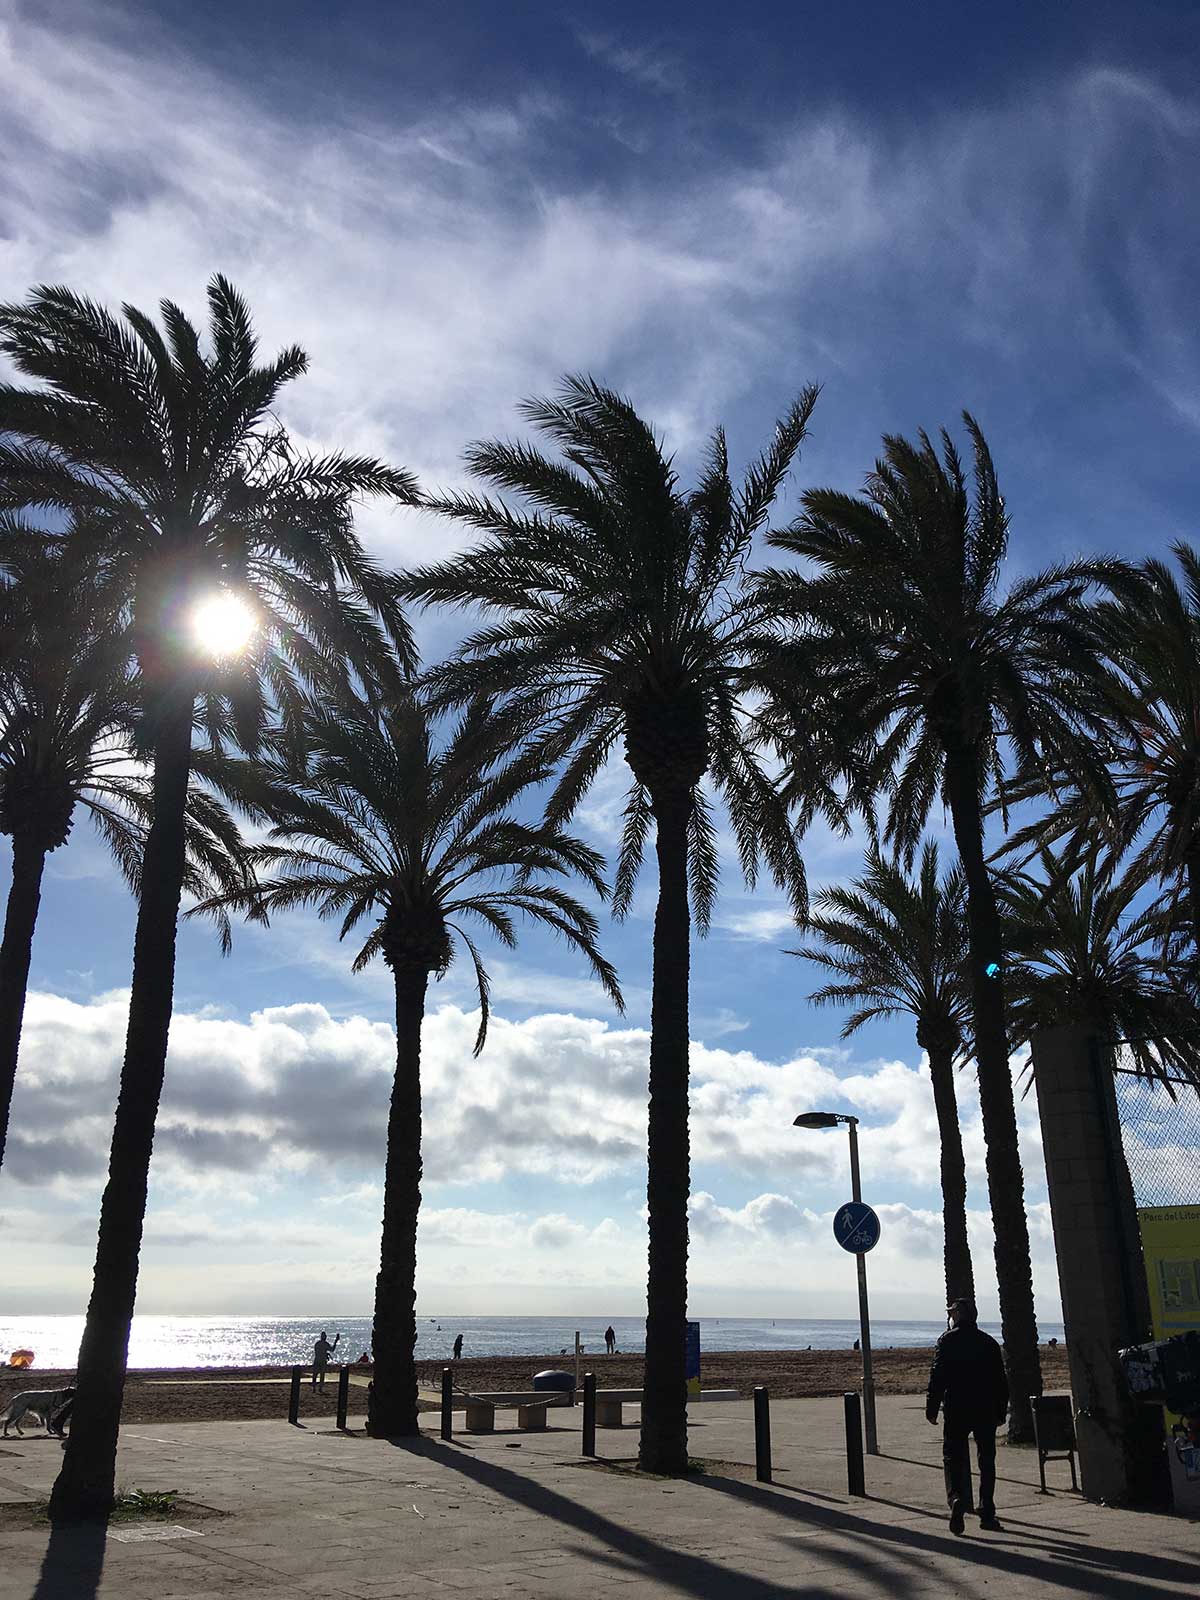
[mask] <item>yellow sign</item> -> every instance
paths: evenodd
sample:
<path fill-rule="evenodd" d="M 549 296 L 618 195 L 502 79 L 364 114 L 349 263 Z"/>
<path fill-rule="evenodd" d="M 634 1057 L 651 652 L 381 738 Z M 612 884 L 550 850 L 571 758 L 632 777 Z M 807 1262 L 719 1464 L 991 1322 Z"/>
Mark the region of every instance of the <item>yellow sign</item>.
<path fill-rule="evenodd" d="M 1138 1216 L 1152 1312 L 1153 1333 L 1158 1341 L 1200 1328 L 1200 1205 L 1138 1209 Z M 1175 1504 L 1181 1510 L 1200 1507 L 1200 1440 L 1194 1430 L 1194 1420 L 1185 1421 L 1165 1411 L 1169 1438 L 1168 1460 Z"/>
<path fill-rule="evenodd" d="M 1200 1205 L 1138 1209 L 1138 1215 L 1151 1304 L 1154 1336 L 1160 1340 L 1200 1328 Z"/>

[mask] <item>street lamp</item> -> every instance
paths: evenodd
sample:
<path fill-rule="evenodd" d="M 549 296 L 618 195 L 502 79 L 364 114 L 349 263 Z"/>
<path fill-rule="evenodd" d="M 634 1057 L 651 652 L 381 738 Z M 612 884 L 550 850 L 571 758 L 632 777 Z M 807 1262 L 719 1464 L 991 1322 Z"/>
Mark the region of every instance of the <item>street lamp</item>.
<path fill-rule="evenodd" d="M 867 1454 L 879 1454 L 878 1446 L 865 1258 L 864 1252 L 855 1252 L 860 1318 L 860 1342 L 862 1359 L 865 1441 Z M 857 1133 L 858 1119 L 852 1115 L 819 1111 L 801 1113 L 794 1120 L 793 1126 L 821 1131 L 846 1123 L 849 1133 L 852 1197 L 857 1204 L 862 1202 Z"/>

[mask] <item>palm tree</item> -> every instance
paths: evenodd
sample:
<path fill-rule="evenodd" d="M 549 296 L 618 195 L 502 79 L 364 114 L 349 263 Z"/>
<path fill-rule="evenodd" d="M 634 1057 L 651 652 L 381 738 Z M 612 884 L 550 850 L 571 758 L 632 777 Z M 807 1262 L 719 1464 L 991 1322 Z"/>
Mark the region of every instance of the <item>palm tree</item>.
<path fill-rule="evenodd" d="M 135 941 L 128 1029 L 108 1178 L 102 1203 L 94 1283 L 78 1364 L 78 1403 L 50 1511 L 57 1520 L 107 1513 L 112 1503 L 115 1453 L 151 1152 L 172 1011 L 176 929 L 184 871 L 184 817 L 196 712 L 212 739 L 255 746 L 271 702 L 294 731 L 303 680 L 327 681 L 349 652 L 366 672 L 378 614 L 388 635 L 408 647 L 392 584 L 366 559 L 353 529 L 353 500 L 365 493 L 412 499 L 410 477 L 360 457 L 297 455 L 270 411 L 281 389 L 306 369 L 306 355 L 296 346 L 261 367 L 247 305 L 225 279 L 216 276 L 208 287 L 210 350 L 178 305 L 161 302 L 162 332 L 146 314 L 127 304 L 120 318 L 64 288 L 37 287 L 25 303 L 0 306 L 0 350 L 37 388 L 0 385 L 0 510 L 37 507 L 78 519 L 105 560 L 129 611 L 141 692 L 141 749 L 152 770 L 153 820 L 147 835 Z M 249 646 L 212 666 L 193 628 L 205 600 L 241 595 L 258 625 Z"/>
<path fill-rule="evenodd" d="M 1123 866 L 1104 860 L 1095 846 L 1079 861 L 1044 850 L 1039 853 L 1040 874 L 1012 871 L 998 880 L 1006 944 L 1011 960 L 1009 991 L 1010 1033 L 1015 1044 L 1027 1042 L 1042 1028 L 1084 1026 L 1105 1043 L 1121 1042 L 1138 1075 L 1168 1082 L 1182 1078 L 1199 1084 L 1200 1013 L 1194 995 L 1178 979 L 1174 962 L 1163 959 L 1163 907 L 1145 904 L 1150 871 L 1145 859 L 1136 859 Z"/>
<path fill-rule="evenodd" d="M 774 546 L 814 563 L 815 571 L 777 571 L 761 580 L 761 597 L 800 628 L 806 671 L 818 674 L 824 733 L 860 797 L 882 792 L 887 800 L 886 839 L 911 860 L 932 807 L 940 798 L 949 810 L 966 884 L 973 1022 L 1004 1340 L 1014 1400 L 1009 1437 L 1024 1442 L 1033 1436 L 1028 1397 L 1041 1391 L 1024 1191 L 1007 1042 L 1003 938 L 984 842 L 983 807 L 1003 776 L 1006 747 L 1026 771 L 1072 766 L 1086 785 L 1103 785 L 1103 747 L 1093 706 L 1100 669 L 1083 602 L 1090 585 L 1113 575 L 1113 563 L 1070 564 L 1019 580 L 999 594 L 1009 523 L 986 441 L 974 419 L 965 415 L 974 455 L 973 489 L 949 434 L 942 433 L 942 458 L 923 432 L 918 444 L 890 435 L 860 498 L 831 490 L 809 491 L 793 527 L 770 537 Z"/>
<path fill-rule="evenodd" d="M 1080 788 L 1069 768 L 1056 775 L 1057 804 L 1012 838 L 1007 855 L 1066 840 L 1070 855 L 1089 850 L 1099 829 L 1106 842 L 1110 866 L 1134 852 L 1137 865 L 1163 884 L 1169 916 L 1162 925 L 1169 938 L 1186 922 L 1193 972 L 1200 963 L 1200 555 L 1182 540 L 1171 547 L 1180 569 L 1178 577 L 1165 562 L 1150 558 L 1132 572 L 1114 577 L 1114 594 L 1096 605 L 1094 615 L 1099 642 L 1113 670 L 1102 687 L 1111 740 L 1110 784 L 1103 794 Z M 1008 796 L 1013 802 L 1045 789 L 1041 774 L 1012 784 Z"/>
<path fill-rule="evenodd" d="M 621 748 L 632 775 L 614 891 L 614 912 L 627 912 L 652 823 L 655 828 L 660 890 L 654 928 L 648 1143 L 649 1273 L 641 1465 L 658 1473 L 687 1471 L 685 1344 L 687 1280 L 689 973 L 692 913 L 702 933 L 707 926 L 719 879 L 710 790 L 720 791 L 728 806 L 744 872 L 753 881 L 760 855 L 800 912 L 804 907 L 804 873 L 788 816 L 756 753 L 757 731 L 747 715 L 742 689 L 766 639 L 762 613 L 743 592 L 743 564 L 805 434 L 817 391 L 804 391 L 738 489 L 730 480 L 724 435 L 715 433 L 698 487 L 685 493 L 651 428 L 625 399 L 586 377 L 572 377 L 557 398 L 526 401 L 522 412 L 562 453 L 553 460 L 526 443 L 476 443 L 466 459 L 478 475 L 526 504 L 467 494 L 444 498 L 436 508 L 486 535 L 467 553 L 408 575 L 404 591 L 419 601 L 479 607 L 494 617 L 469 635 L 452 659 L 429 675 L 437 704 L 467 703 L 477 694 L 494 694 L 513 737 L 529 736 L 534 759 L 564 763 L 546 815 L 556 825 L 569 817 L 605 763 Z"/>
<path fill-rule="evenodd" d="M 966 979 L 968 956 L 964 912 L 965 878 L 957 867 L 942 880 L 936 842 L 925 844 L 916 880 L 907 876 L 899 863 L 884 859 L 874 846 L 868 852 L 865 873 L 849 886 L 824 889 L 802 930 L 821 941 L 791 952 L 836 974 L 837 978 L 808 997 L 816 1005 L 854 1006 L 840 1033 L 846 1039 L 871 1020 L 906 1012 L 915 1018 L 917 1043 L 927 1053 L 940 1139 L 947 1301 L 975 1295 L 967 1227 L 965 1163 L 955 1095 L 954 1068 L 969 1056 L 970 1002 Z"/>
<path fill-rule="evenodd" d="M 1147 1336 L 1151 1319 L 1135 1195 L 1118 1131 L 1120 1116 L 1113 1083 L 1117 1047 L 1139 1076 L 1159 1080 L 1170 1098 L 1181 1081 L 1200 1089 L 1200 1013 L 1193 988 L 1177 976 L 1177 963 L 1163 959 L 1163 910 L 1145 905 L 1149 876 L 1144 860 L 1122 864 L 1100 859 L 1096 842 L 1081 857 L 1040 852 L 1037 873 L 1013 873 L 998 881 L 1011 964 L 1009 1013 L 1014 1041 L 1029 1042 L 1046 1137 L 1047 1174 L 1056 1236 L 1077 1231 L 1079 1201 L 1086 1187 L 1101 1187 L 1102 1245 L 1098 1251 L 1060 1252 L 1059 1271 L 1065 1314 L 1071 1321 L 1070 1360 L 1073 1395 L 1081 1414 L 1104 1420 L 1090 1427 L 1081 1461 L 1085 1493 L 1107 1492 L 1148 1504 L 1161 1499 L 1162 1417 L 1132 1400 L 1117 1358 L 1118 1346 Z M 1082 1140 L 1075 1139 L 1063 1121 L 1083 1127 Z M 1110 1147 L 1097 1161 L 1096 1145 Z"/>
<path fill-rule="evenodd" d="M 597 949 L 596 918 L 555 880 L 574 875 L 605 896 L 602 857 L 552 825 L 519 821 L 511 808 L 548 773 L 520 759 L 505 761 L 481 703 L 470 707 L 441 748 L 435 747 L 426 713 L 415 696 L 365 697 L 349 686 L 312 703 L 305 720 L 306 770 L 297 776 L 287 748 L 228 777 L 229 788 L 257 811 L 277 819 L 267 842 L 249 851 L 262 879 L 254 889 L 203 904 L 199 912 L 239 904 L 264 923 L 271 911 L 315 904 L 321 917 L 338 917 L 342 938 L 376 916 L 353 964 L 357 972 L 379 955 L 393 973 L 398 1057 L 388 1123 L 380 1268 L 376 1285 L 373 1336 L 374 1367 L 367 1431 L 379 1437 L 419 1433 L 415 1361 L 415 1271 L 421 1172 L 421 1031 L 429 979 L 450 969 L 458 940 L 472 961 L 481 1012 L 474 1054 L 484 1047 L 489 1019 L 489 980 L 480 952 L 462 921 L 480 924 L 511 948 L 517 944 L 516 917 L 549 927 L 582 954 L 619 1008 L 624 1009 L 614 971 Z"/>
<path fill-rule="evenodd" d="M 87 812 L 136 894 L 152 795 L 146 773 L 131 768 L 129 750 L 137 715 L 137 688 L 127 627 L 109 602 L 92 564 L 79 562 L 69 540 L 40 535 L 11 518 L 0 517 L 4 574 L 0 579 L 0 829 L 12 839 L 12 874 L 0 953 L 0 1164 L 4 1154 L 43 873 L 48 854 L 66 844 L 77 806 Z M 244 882 L 240 836 L 232 819 L 212 794 L 194 785 L 189 789 L 185 819 L 184 889 L 193 894 L 211 893 L 216 884 L 229 890 Z"/>

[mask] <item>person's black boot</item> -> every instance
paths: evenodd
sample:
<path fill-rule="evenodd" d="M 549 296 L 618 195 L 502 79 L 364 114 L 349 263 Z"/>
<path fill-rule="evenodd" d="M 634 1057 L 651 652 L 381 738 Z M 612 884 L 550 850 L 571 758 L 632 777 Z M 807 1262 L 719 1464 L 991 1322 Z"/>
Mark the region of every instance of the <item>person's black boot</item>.
<path fill-rule="evenodd" d="M 980 1519 L 980 1528 L 984 1531 L 1004 1531 L 994 1511 L 987 1514 L 981 1514 Z"/>
<path fill-rule="evenodd" d="M 949 1530 L 956 1535 L 961 1535 L 965 1528 L 965 1518 L 961 1503 L 956 1500 L 952 1506 L 949 1521 Z"/>

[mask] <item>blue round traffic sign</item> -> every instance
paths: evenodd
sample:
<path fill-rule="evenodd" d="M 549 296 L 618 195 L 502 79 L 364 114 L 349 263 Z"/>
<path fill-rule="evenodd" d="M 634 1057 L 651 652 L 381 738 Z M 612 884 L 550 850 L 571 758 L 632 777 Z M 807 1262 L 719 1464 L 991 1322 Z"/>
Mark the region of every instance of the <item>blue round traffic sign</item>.
<path fill-rule="evenodd" d="M 880 1220 L 872 1207 L 862 1202 L 851 1201 L 842 1205 L 835 1214 L 833 1226 L 836 1240 L 848 1252 L 859 1254 L 869 1252 L 879 1241 L 881 1230 Z"/>

